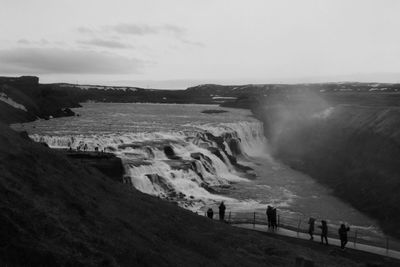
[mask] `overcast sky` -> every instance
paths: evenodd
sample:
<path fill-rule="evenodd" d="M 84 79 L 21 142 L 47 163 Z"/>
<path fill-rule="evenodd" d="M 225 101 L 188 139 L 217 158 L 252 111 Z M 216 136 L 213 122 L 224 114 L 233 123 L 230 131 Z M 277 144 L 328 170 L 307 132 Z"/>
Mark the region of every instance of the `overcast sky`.
<path fill-rule="evenodd" d="M 39 75 L 41 82 L 60 82 L 114 84 L 124 84 L 164 88 L 182 88 L 201 83 L 241 84 L 245 83 L 338 81 L 347 80 L 400 82 L 400 1 L 394 0 L 248 0 L 244 1 L 228 0 L 78 0 L 0 0 L 0 75 Z"/>

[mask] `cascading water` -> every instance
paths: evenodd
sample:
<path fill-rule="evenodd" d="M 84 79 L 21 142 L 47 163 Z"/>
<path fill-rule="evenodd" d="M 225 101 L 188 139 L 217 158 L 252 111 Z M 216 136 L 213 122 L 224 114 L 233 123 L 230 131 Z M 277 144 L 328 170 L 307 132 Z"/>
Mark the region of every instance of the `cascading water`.
<path fill-rule="evenodd" d="M 179 203 L 189 208 L 197 203 L 195 209 L 211 200 L 216 201 L 222 200 L 229 201 L 229 198 L 214 194 L 220 188 L 229 187 L 232 183 L 249 181 L 243 177 L 249 176 L 242 170 L 238 170 L 236 158 L 257 157 L 265 155 L 266 141 L 264 137 L 262 124 L 258 122 L 239 122 L 234 123 L 191 125 L 196 130 L 173 132 L 129 133 L 95 135 L 45 136 L 32 133 L 31 138 L 38 142 L 43 142 L 54 148 L 70 148 L 80 150 L 97 151 L 106 151 L 114 153 L 123 160 L 126 175 L 130 178 L 132 185 L 142 192 L 175 200 Z M 167 155 L 166 148 L 171 154 Z"/>
<path fill-rule="evenodd" d="M 232 133 L 235 137 L 239 139 L 239 145 L 242 152 L 245 156 L 256 157 L 265 157 L 267 154 L 267 141 L 264 135 L 262 123 L 241 121 L 236 123 L 221 123 L 220 125 L 216 126 L 209 124 L 198 126 L 200 128 L 210 132 L 214 135 L 219 136 L 223 135 L 227 133 Z M 227 150 L 230 155 L 233 154 L 228 144 L 227 145 L 225 141 L 225 146 L 229 148 Z"/>

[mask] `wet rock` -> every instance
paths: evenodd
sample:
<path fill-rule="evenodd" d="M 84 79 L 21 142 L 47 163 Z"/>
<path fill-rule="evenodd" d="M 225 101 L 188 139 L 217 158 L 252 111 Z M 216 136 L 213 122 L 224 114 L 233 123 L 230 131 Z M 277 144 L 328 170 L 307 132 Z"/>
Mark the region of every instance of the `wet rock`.
<path fill-rule="evenodd" d="M 146 174 L 145 176 L 150 180 L 152 184 L 156 184 L 159 186 L 170 196 L 175 193 L 175 191 L 172 185 L 169 184 L 166 178 L 155 173 L 156 174 Z"/>
<path fill-rule="evenodd" d="M 208 150 L 213 154 L 219 158 L 222 162 L 224 162 L 224 158 L 221 153 L 219 149 L 214 147 L 209 147 Z"/>
<path fill-rule="evenodd" d="M 203 156 L 203 154 L 199 152 L 194 152 L 196 153 L 192 153 L 190 154 L 192 158 L 196 159 L 197 160 L 201 160 Z"/>
<path fill-rule="evenodd" d="M 49 145 L 47 143 L 43 142 L 38 142 L 43 146 L 49 148 Z"/>
<path fill-rule="evenodd" d="M 148 156 L 148 158 L 152 159 L 156 156 L 155 155 L 152 149 L 150 148 L 152 147 L 146 147 L 145 150 L 147 152 Z"/>
<path fill-rule="evenodd" d="M 62 110 L 63 116 L 75 116 L 75 114 L 70 108 L 66 108 Z"/>
<path fill-rule="evenodd" d="M 208 114 L 212 114 L 225 113 L 229 111 L 226 110 L 205 110 L 201 111 L 201 113 Z"/>
<path fill-rule="evenodd" d="M 152 163 L 148 161 L 145 159 L 125 159 L 125 164 L 132 167 L 147 166 L 151 165 Z"/>
<path fill-rule="evenodd" d="M 237 156 L 241 154 L 240 144 L 240 140 L 232 138 L 227 141 L 227 143 L 234 156 Z"/>
<path fill-rule="evenodd" d="M 164 147 L 164 152 L 166 156 L 170 159 L 180 159 L 180 157 L 176 155 L 174 151 L 172 146 L 167 146 L 169 145 L 165 146 Z"/>
<path fill-rule="evenodd" d="M 174 140 L 149 140 L 147 141 L 140 141 L 134 142 L 127 144 L 122 144 L 117 147 L 120 149 L 131 148 L 136 149 L 140 149 L 153 148 L 160 149 L 160 150 L 164 149 L 164 146 L 168 146 L 171 144 L 175 144 L 178 142 Z"/>
<path fill-rule="evenodd" d="M 169 160 L 164 160 L 164 162 L 168 164 L 172 169 L 179 170 L 186 170 L 184 171 L 190 170 L 188 169 L 194 170 L 193 165 L 194 161 L 190 160 L 175 159 L 171 159 Z"/>
<path fill-rule="evenodd" d="M 22 131 L 17 133 L 19 134 L 19 135 L 26 140 L 32 141 L 31 140 L 29 136 L 27 131 Z"/>
<path fill-rule="evenodd" d="M 105 151 L 114 152 L 118 150 L 114 148 L 115 147 L 109 146 L 105 148 Z"/>

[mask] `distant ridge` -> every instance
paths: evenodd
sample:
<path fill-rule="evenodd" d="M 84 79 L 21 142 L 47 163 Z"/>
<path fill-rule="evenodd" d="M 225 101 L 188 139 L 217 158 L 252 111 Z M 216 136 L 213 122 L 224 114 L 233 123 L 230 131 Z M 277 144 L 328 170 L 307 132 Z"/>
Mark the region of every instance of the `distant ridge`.
<path fill-rule="evenodd" d="M 169 90 L 147 89 L 136 87 L 122 86 L 84 85 L 63 83 L 39 84 L 39 78 L 34 76 L 24 76 L 20 77 L 0 77 L 0 121 L 11 123 L 31 121 L 39 118 L 46 119 L 63 116 L 71 116 L 75 115 L 70 108 L 80 107 L 80 103 L 88 101 L 99 102 L 109 102 L 132 103 L 136 102 L 155 103 L 174 103 L 217 104 L 234 107 L 250 107 L 243 101 L 259 101 L 271 95 L 310 92 L 319 94 L 344 93 L 395 93 L 400 92 L 400 84 L 394 83 L 370 83 L 350 82 L 328 83 L 288 84 L 258 84 L 234 85 L 202 84 L 182 90 Z M 19 109 L 16 107 L 24 107 Z"/>

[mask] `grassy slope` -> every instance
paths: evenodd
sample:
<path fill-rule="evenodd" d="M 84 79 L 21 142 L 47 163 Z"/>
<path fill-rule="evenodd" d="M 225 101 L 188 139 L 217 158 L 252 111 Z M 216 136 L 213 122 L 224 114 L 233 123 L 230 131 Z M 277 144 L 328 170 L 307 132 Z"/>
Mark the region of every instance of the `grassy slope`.
<path fill-rule="evenodd" d="M 35 119 L 35 116 L 24 111 L 13 107 L 1 101 L 0 102 L 0 122 L 8 123 L 19 122 L 26 122 L 31 121 Z"/>
<path fill-rule="evenodd" d="M 322 249 L 313 250 L 260 234 L 231 227 L 227 225 L 212 221 L 177 207 L 172 204 L 141 193 L 122 184 L 116 183 L 92 169 L 73 165 L 62 155 L 20 137 L 6 126 L 0 124 L 0 264 L 31 266 L 54 266 L 58 265 L 71 266 L 136 266 L 278 266 L 292 265 L 297 254 L 314 259 L 318 265 L 326 264 L 334 266 L 352 266 L 365 260 L 364 256 L 348 259 L 336 255 L 329 255 L 330 250 Z"/>

